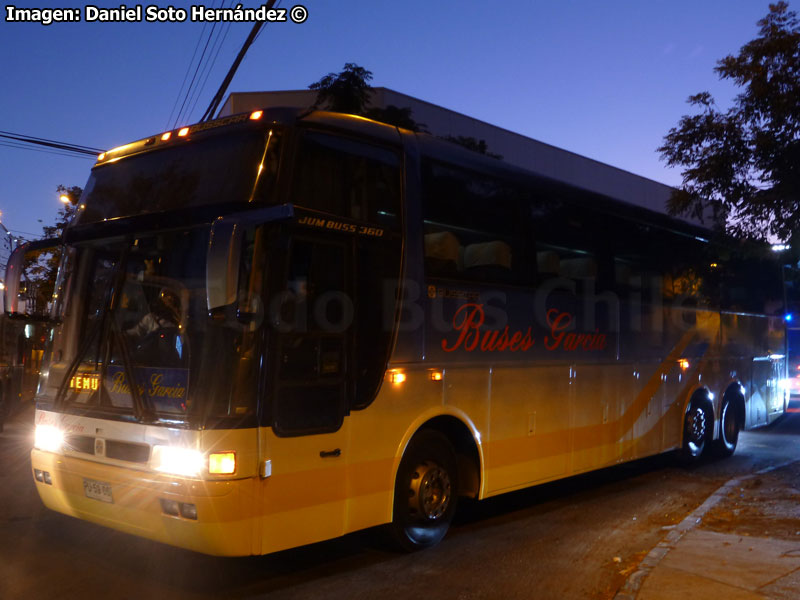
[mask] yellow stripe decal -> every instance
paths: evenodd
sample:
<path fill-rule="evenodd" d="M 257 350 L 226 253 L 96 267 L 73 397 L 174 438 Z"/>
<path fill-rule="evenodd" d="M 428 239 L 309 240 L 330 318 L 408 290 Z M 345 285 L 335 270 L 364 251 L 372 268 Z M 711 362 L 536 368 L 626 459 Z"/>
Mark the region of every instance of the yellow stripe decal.
<path fill-rule="evenodd" d="M 698 332 L 694 329 L 686 332 L 646 383 L 630 406 L 620 418 L 606 423 L 541 434 L 534 436 L 491 441 L 486 443 L 486 460 L 487 468 L 498 468 L 521 462 L 525 456 L 536 459 L 553 457 L 564 453 L 564 436 L 572 432 L 573 446 L 566 451 L 581 451 L 616 442 L 631 430 L 653 397 L 664 383 L 662 375 L 669 373 Z"/>

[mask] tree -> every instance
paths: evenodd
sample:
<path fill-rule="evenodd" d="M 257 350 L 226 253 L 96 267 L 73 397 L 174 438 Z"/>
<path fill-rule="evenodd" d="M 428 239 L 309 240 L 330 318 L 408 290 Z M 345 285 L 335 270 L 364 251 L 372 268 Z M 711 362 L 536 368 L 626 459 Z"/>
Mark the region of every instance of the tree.
<path fill-rule="evenodd" d="M 372 79 L 372 72 L 354 63 L 346 63 L 343 70 L 339 73 L 330 73 L 308 87 L 317 91 L 317 96 L 313 105 L 315 109 L 324 109 L 335 112 L 360 115 L 381 122 L 415 131 L 425 131 L 425 126 L 415 121 L 412 116 L 412 110 L 406 107 L 402 108 L 392 105 L 383 108 L 370 106 L 373 90 L 369 83 Z"/>
<path fill-rule="evenodd" d="M 670 129 L 658 151 L 669 166 L 682 168 L 683 185 L 671 198 L 668 207 L 671 213 L 702 217 L 710 208 L 716 224 L 723 224 L 732 235 L 762 239 L 770 237 L 788 240 L 800 230 L 800 21 L 785 1 L 769 5 L 768 15 L 758 22 L 760 36 L 742 46 L 737 56 L 729 55 L 718 62 L 714 70 L 722 80 L 728 80 L 741 89 L 728 110 L 721 111 L 708 91 L 688 97 L 688 103 L 700 110 L 699 114 L 683 116 L 676 127 Z"/>
<path fill-rule="evenodd" d="M 46 249 L 26 253 L 23 271 L 26 277 L 25 286 L 27 293 L 27 299 L 33 311 L 43 313 L 51 299 L 54 291 L 61 255 L 59 251 Z M 64 202 L 57 213 L 57 219 L 55 225 L 43 225 L 43 238 L 48 239 L 59 238 L 77 211 L 82 190 L 79 186 L 66 187 L 60 184 L 56 189 L 60 197 L 68 196 L 69 202 Z"/>
<path fill-rule="evenodd" d="M 427 132 L 426 124 L 415 122 L 411 108 L 389 105 L 384 108 L 370 106 L 373 90 L 369 83 L 372 79 L 372 72 L 354 63 L 346 63 L 341 73 L 330 73 L 308 87 L 317 91 L 317 96 L 312 108 L 358 115 L 416 132 Z M 449 135 L 441 138 L 482 154 L 495 158 L 502 159 L 501 155 L 489 152 L 486 142 L 473 137 Z"/>
<path fill-rule="evenodd" d="M 343 70 L 339 73 L 329 73 L 313 84 L 309 85 L 309 89 L 317 91 L 317 96 L 313 108 L 318 109 L 323 108 L 329 111 L 360 115 L 364 115 L 368 107 L 373 91 L 369 83 L 372 79 L 372 72 L 354 63 L 346 63 Z"/>
<path fill-rule="evenodd" d="M 47 225 L 43 226 L 43 236 L 47 239 L 60 237 L 66 227 L 75 215 L 77 213 L 78 203 L 83 191 L 81 187 L 77 186 L 68 187 L 61 185 L 57 185 L 57 192 L 60 197 L 67 197 L 70 202 L 63 202 L 58 212 L 55 225 Z"/>

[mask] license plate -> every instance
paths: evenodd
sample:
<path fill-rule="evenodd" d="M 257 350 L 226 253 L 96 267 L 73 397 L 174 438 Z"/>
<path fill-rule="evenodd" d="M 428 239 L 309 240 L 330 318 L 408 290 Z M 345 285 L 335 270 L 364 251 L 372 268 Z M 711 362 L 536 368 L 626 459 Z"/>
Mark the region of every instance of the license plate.
<path fill-rule="evenodd" d="M 85 495 L 90 498 L 109 503 L 113 503 L 111 484 L 105 482 L 84 478 L 83 483 Z"/>

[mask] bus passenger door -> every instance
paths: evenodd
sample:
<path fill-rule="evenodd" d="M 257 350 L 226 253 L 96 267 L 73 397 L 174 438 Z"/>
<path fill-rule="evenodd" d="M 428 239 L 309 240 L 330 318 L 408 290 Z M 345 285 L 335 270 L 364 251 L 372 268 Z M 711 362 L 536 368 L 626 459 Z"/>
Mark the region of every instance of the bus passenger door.
<path fill-rule="evenodd" d="M 262 464 L 267 471 L 264 483 L 264 513 L 263 548 L 268 552 L 326 539 L 343 534 L 347 475 L 348 430 L 346 416 L 353 383 L 349 376 L 353 353 L 352 247 L 350 242 L 304 234 L 285 238 L 271 259 L 273 272 L 270 288 L 274 291 L 268 299 L 267 313 L 271 322 L 268 357 L 270 374 L 267 389 L 271 397 L 270 428 L 262 433 Z M 281 274 L 276 259 L 284 256 L 285 270 Z"/>

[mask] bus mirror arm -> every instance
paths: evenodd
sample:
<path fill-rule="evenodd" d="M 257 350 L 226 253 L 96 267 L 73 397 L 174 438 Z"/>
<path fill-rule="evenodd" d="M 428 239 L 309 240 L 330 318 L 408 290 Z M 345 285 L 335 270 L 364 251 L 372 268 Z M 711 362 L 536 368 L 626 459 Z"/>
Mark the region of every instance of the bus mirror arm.
<path fill-rule="evenodd" d="M 28 315 L 23 313 L 7 311 L 4 311 L 5 316 L 14 321 L 19 321 L 27 323 L 40 323 L 52 325 L 60 325 L 64 320 L 60 318 L 55 318 L 45 315 L 33 314 L 35 315 Z"/>
<path fill-rule="evenodd" d="M 236 301 L 239 284 L 239 271 L 242 242 L 246 228 L 261 225 L 266 223 L 287 220 L 294 216 L 293 205 L 286 204 L 257 209 L 217 218 L 212 225 L 207 254 L 206 271 L 206 290 L 208 311 L 211 316 L 219 315 L 221 308 L 232 305 Z"/>

